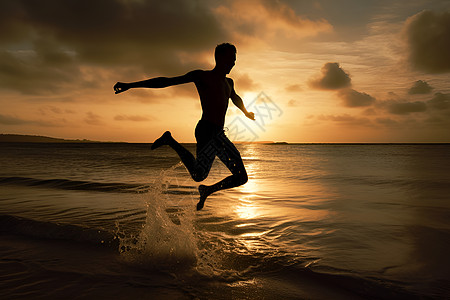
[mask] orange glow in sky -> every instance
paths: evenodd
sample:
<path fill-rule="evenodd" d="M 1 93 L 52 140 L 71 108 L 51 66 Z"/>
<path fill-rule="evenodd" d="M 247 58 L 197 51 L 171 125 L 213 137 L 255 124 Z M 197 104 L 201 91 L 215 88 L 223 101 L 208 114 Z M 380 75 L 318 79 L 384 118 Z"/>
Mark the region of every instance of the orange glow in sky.
<path fill-rule="evenodd" d="M 297 142 L 450 142 L 450 86 L 448 78 L 450 69 L 450 3 L 445 0 L 427 1 L 420 4 L 409 1 L 346 1 L 344 6 L 338 1 L 237 1 L 201 1 L 194 4 L 187 0 L 175 1 L 162 5 L 157 1 L 112 0 L 108 7 L 102 7 L 100 1 L 53 1 L 38 4 L 33 2 L 1 1 L 0 42 L 0 133 L 42 135 L 54 137 L 106 141 L 151 142 L 168 129 L 181 142 L 194 142 L 194 128 L 201 115 L 200 104 L 193 84 L 154 90 L 135 89 L 115 96 L 112 88 L 116 81 L 130 82 L 160 76 L 177 76 L 194 69 L 211 69 L 214 65 L 213 51 L 216 45 L 223 42 L 235 43 L 238 51 L 236 64 L 229 76 L 234 79 L 236 90 L 247 106 L 263 91 L 279 109 L 277 117 L 266 118 L 262 128 L 252 123 L 230 102 L 226 126 L 238 117 L 255 132 L 253 140 Z"/>

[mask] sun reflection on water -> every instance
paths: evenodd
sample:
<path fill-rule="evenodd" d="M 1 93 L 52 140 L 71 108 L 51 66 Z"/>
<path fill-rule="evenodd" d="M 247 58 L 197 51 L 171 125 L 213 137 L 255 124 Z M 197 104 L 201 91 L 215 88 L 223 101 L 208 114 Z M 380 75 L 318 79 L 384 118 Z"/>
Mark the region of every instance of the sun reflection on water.
<path fill-rule="evenodd" d="M 239 203 L 235 208 L 235 212 L 241 220 L 242 219 L 249 220 L 257 218 L 260 214 L 258 211 L 258 207 L 256 206 L 252 200 L 252 195 L 248 195 L 250 196 L 244 196 L 244 197 L 240 199 Z"/>
<path fill-rule="evenodd" d="M 257 218 L 262 214 L 259 210 L 259 207 L 256 205 L 255 200 L 260 194 L 259 184 L 256 178 L 258 171 L 258 165 L 254 163 L 246 164 L 246 168 L 248 175 L 249 179 L 247 183 L 243 185 L 238 188 L 241 195 L 238 205 L 235 208 L 235 212 L 240 219 L 244 219 L 248 220 Z M 257 157 L 257 153 L 255 153 L 254 149 L 248 148 L 245 154 L 249 154 L 254 157 Z M 246 153 L 250 151 L 252 153 Z"/>

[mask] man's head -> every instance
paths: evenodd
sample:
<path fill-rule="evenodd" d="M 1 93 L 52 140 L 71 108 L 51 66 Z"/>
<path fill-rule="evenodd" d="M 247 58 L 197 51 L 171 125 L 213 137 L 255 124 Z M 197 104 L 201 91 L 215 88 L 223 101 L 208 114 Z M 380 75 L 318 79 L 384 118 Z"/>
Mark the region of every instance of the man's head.
<path fill-rule="evenodd" d="M 229 43 L 223 43 L 216 46 L 214 56 L 215 54 L 216 67 L 228 74 L 234 66 L 235 65 L 236 57 L 236 53 L 237 51 L 235 46 Z"/>

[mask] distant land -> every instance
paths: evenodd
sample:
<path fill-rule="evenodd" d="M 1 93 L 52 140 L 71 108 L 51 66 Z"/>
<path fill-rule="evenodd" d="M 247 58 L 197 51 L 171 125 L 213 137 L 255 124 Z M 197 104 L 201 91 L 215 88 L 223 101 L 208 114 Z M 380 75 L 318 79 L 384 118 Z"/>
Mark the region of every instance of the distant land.
<path fill-rule="evenodd" d="M 78 139 L 74 140 L 58 138 L 48 137 L 44 136 L 30 135 L 8 134 L 0 134 L 0 142 L 19 142 L 42 143 L 94 143 L 99 143 L 96 141 L 92 141 L 84 139 L 80 140 Z"/>
<path fill-rule="evenodd" d="M 253 141 L 249 142 L 245 141 L 233 141 L 234 144 L 275 144 L 275 142 L 271 141 Z M 276 144 L 278 144 L 277 142 Z"/>
<path fill-rule="evenodd" d="M 85 139 L 66 139 L 34 135 L 7 134 L 0 134 L 0 142 L 25 143 L 125 143 L 123 142 L 111 142 L 93 141 Z M 288 144 L 285 142 L 261 141 L 247 142 L 243 142 L 237 141 L 233 143 L 240 144 Z"/>

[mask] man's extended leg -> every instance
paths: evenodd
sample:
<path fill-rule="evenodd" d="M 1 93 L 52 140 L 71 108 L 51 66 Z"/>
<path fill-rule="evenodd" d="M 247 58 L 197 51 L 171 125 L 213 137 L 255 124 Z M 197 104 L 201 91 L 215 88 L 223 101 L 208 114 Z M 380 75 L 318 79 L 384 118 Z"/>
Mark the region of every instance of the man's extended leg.
<path fill-rule="evenodd" d="M 154 142 L 151 147 L 152 150 L 159 148 L 160 146 L 167 145 L 176 151 L 183 163 L 185 165 L 194 181 L 200 181 L 204 180 L 209 172 L 211 166 L 214 159 L 214 154 L 211 161 L 207 156 L 201 157 L 200 163 L 197 161 L 190 151 L 185 148 L 172 137 L 170 132 L 166 131 L 163 135 Z"/>
<path fill-rule="evenodd" d="M 233 174 L 216 183 L 210 186 L 202 185 L 199 186 L 200 200 L 197 205 L 197 210 L 201 210 L 207 197 L 213 193 L 220 190 L 236 187 L 244 184 L 248 181 L 248 177 L 241 157 L 239 152 L 234 145 L 223 133 L 218 138 L 219 144 L 221 148 L 216 154 L 232 173 Z"/>

